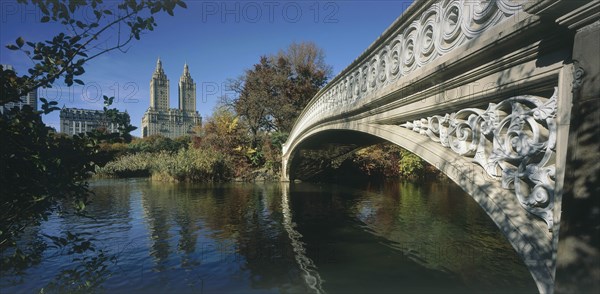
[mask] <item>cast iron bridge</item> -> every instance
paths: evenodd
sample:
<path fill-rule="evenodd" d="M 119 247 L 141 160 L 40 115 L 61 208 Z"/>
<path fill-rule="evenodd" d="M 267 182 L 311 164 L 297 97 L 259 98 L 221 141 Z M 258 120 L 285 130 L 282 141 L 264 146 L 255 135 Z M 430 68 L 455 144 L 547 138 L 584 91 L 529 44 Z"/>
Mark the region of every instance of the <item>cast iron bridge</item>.
<path fill-rule="evenodd" d="M 297 120 L 283 149 L 283 180 L 308 179 L 323 166 L 311 161 L 311 154 L 323 154 L 327 157 L 337 157 L 335 150 L 345 153 L 385 140 L 403 147 L 435 166 L 475 199 L 497 225 L 524 261 L 542 293 L 552 293 L 556 287 L 556 270 L 560 265 L 559 226 L 566 213 L 561 205 L 566 197 L 577 198 L 575 186 L 567 183 L 571 168 L 578 168 L 575 157 L 585 158 L 587 152 L 576 156 L 578 146 L 585 149 L 576 138 L 584 136 L 587 129 L 579 120 L 598 117 L 598 45 L 600 5 L 597 1 L 547 0 L 513 1 L 505 0 L 440 0 L 436 1 L 416 1 L 365 51 L 312 99 Z M 585 174 L 598 172 L 598 160 L 585 167 Z M 591 144 L 592 154 L 598 154 L 597 140 Z M 591 183 L 591 192 L 597 191 L 597 178 Z M 598 248 L 593 248 L 592 258 L 598 259 Z M 580 106 L 588 101 L 595 101 L 590 108 Z M 566 277 L 564 291 L 571 289 Z M 598 122 L 596 118 L 594 127 L 597 138 Z"/>

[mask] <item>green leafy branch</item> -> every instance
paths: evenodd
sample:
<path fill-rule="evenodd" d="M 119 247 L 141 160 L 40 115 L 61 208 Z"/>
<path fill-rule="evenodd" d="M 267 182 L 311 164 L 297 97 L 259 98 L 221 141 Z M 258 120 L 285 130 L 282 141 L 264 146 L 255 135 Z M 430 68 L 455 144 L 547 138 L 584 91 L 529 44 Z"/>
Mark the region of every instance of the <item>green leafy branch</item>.
<path fill-rule="evenodd" d="M 23 4 L 30 2 L 40 8 L 42 15 L 41 22 L 57 21 L 70 28 L 70 35 L 61 32 L 50 40 L 42 42 L 30 42 L 21 37 L 17 38 L 14 43 L 6 46 L 9 50 L 19 50 L 29 57 L 33 64 L 26 75 L 21 76 L 2 70 L 2 88 L 3 94 L 0 100 L 0 105 L 10 102 L 18 101 L 19 97 L 40 87 L 51 87 L 56 80 L 63 76 L 66 85 L 70 87 L 74 83 L 84 85 L 83 80 L 75 78 L 85 73 L 83 65 L 96 57 L 115 50 L 122 50 L 134 39 L 139 40 L 142 33 L 147 30 L 152 31 L 157 25 L 153 15 L 163 10 L 172 16 L 175 6 L 187 7 L 183 1 L 177 0 L 143 1 L 127 0 L 117 6 L 116 12 L 100 7 L 102 0 L 72 0 L 68 1 L 50 0 L 17 0 Z M 91 21 L 75 18 L 76 12 L 90 5 L 94 10 L 95 20 Z M 100 42 L 101 38 L 113 29 L 117 29 L 117 39 L 110 45 L 103 47 L 108 41 Z M 121 28 L 124 23 L 128 26 L 128 31 Z"/>

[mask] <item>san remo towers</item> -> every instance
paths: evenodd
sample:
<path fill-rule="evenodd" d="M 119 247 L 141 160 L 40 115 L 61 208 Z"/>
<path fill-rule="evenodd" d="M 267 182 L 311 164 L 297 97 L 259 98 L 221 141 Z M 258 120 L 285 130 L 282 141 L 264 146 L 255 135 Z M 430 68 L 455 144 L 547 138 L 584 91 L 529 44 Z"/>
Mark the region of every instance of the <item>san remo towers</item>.
<path fill-rule="evenodd" d="M 145 113 L 142 119 L 142 137 L 158 134 L 171 138 L 194 134 L 194 127 L 201 124 L 201 117 L 196 110 L 196 84 L 191 77 L 187 64 L 184 65 L 184 70 L 179 82 L 179 104 L 178 108 L 170 108 L 170 100 L 169 81 L 163 69 L 161 60 L 157 59 L 157 64 L 150 83 L 150 106 Z"/>

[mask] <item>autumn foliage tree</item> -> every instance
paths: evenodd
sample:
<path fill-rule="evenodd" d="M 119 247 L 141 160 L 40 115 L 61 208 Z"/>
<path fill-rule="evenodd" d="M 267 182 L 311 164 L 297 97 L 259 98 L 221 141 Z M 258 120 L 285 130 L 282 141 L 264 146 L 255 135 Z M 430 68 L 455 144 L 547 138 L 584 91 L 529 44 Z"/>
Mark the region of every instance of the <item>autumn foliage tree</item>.
<path fill-rule="evenodd" d="M 285 50 L 279 52 L 276 58 L 285 60 L 285 65 L 289 72 L 286 72 L 288 77 L 287 81 L 284 102 L 281 107 L 274 106 L 272 110 L 272 115 L 277 124 L 278 131 L 289 133 L 296 119 L 308 103 L 326 83 L 332 73 L 332 68 L 325 63 L 325 52 L 314 43 L 310 42 L 304 42 L 302 43 L 293 43 Z"/>
<path fill-rule="evenodd" d="M 289 133 L 297 117 L 308 102 L 325 84 L 331 74 L 331 67 L 324 62 L 325 56 L 324 51 L 311 41 L 302 43 L 293 43 L 287 48 L 274 55 L 261 57 L 258 63 L 254 65 L 252 69 L 247 70 L 243 76 L 230 82 L 230 89 L 237 93 L 237 97 L 232 98 L 228 102 L 247 125 L 251 134 L 253 147 L 259 143 L 259 135 L 261 131 L 270 132 Z"/>
<path fill-rule="evenodd" d="M 230 161 L 234 177 L 242 177 L 250 170 L 250 164 L 248 160 L 250 149 L 248 144 L 249 138 L 246 131 L 246 127 L 242 125 L 239 117 L 233 111 L 226 107 L 219 106 L 214 109 L 212 116 L 206 119 L 202 125 L 197 131 L 197 135 L 193 139 L 193 147 L 200 149 L 211 149 L 222 154 L 227 156 Z"/>
<path fill-rule="evenodd" d="M 285 84 L 288 80 L 284 72 L 282 75 L 282 69 L 274 64 L 274 59 L 262 56 L 259 63 L 254 65 L 252 69 L 247 71 L 244 77 L 230 83 L 230 88 L 238 92 L 238 96 L 231 101 L 232 108 L 243 120 L 251 136 L 251 147 L 256 148 L 259 142 L 259 135 L 261 131 L 269 131 L 275 129 L 275 125 L 272 119 L 272 114 L 273 100 L 279 101 L 284 97 L 282 93 L 285 89 Z M 281 60 L 282 64 L 286 61 Z"/>
<path fill-rule="evenodd" d="M 409 178 L 422 176 L 429 166 L 420 158 L 416 155 L 392 143 L 381 143 L 358 150 L 352 157 L 352 163 L 356 166 L 365 174 L 370 176 L 387 178 L 396 177 L 402 177 Z"/>

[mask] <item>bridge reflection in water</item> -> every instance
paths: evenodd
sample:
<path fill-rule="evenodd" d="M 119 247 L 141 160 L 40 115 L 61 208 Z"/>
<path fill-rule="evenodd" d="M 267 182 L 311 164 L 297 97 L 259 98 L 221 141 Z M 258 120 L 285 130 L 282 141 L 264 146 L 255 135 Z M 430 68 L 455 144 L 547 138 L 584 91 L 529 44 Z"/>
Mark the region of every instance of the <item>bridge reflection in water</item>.
<path fill-rule="evenodd" d="M 281 201 L 282 203 L 283 225 L 290 239 L 291 245 L 293 249 L 295 259 L 299 267 L 302 271 L 302 274 L 308 287 L 316 293 L 324 293 L 321 285 L 322 281 L 317 268 L 309 257 L 306 256 L 306 251 L 304 242 L 301 241 L 302 235 L 295 229 L 296 225 L 292 220 L 292 213 L 289 204 L 289 183 L 282 183 Z"/>

